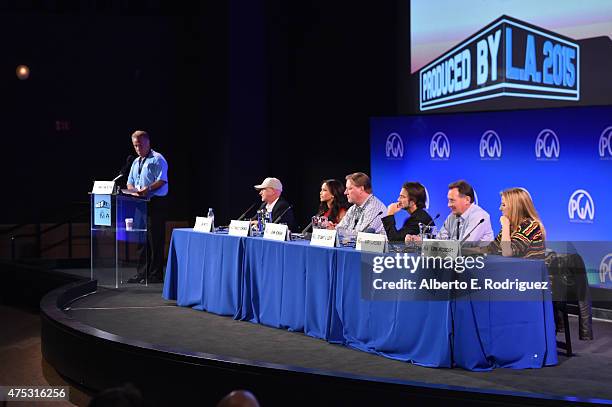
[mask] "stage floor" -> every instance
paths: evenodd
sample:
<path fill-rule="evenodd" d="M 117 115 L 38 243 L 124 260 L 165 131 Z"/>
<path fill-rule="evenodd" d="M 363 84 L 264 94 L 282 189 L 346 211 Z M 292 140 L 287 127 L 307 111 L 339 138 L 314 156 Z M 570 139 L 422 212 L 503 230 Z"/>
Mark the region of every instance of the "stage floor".
<path fill-rule="evenodd" d="M 299 333 L 268 327 L 178 306 L 172 301 L 166 301 L 161 296 L 161 284 L 155 284 L 148 287 L 138 286 L 114 290 L 99 287 L 97 292 L 75 301 L 66 312 L 70 317 L 104 331 L 169 351 L 187 354 L 202 353 L 217 355 L 221 358 L 241 359 L 245 363 L 260 363 L 273 364 L 282 368 L 308 370 L 324 374 L 358 376 L 365 379 L 385 381 L 419 383 L 435 386 L 449 386 L 471 391 L 531 395 L 535 397 L 550 396 L 554 398 L 576 397 L 584 401 L 612 403 L 612 322 L 594 321 L 594 341 L 579 341 L 577 335 L 577 318 L 569 317 L 572 328 L 572 342 L 576 356 L 569 358 L 560 353 L 558 366 L 525 370 L 499 369 L 488 372 L 471 372 L 460 369 L 439 369 L 422 367 L 335 345 Z"/>

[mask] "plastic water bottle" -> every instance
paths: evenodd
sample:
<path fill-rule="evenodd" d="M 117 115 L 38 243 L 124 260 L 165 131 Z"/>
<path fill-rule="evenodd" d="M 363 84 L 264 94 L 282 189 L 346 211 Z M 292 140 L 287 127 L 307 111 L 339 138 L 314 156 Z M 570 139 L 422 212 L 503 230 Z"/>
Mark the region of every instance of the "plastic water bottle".
<path fill-rule="evenodd" d="M 214 220 L 214 213 L 213 208 L 209 208 L 207 218 L 213 219 L 212 220 L 211 225 L 211 231 L 213 232 L 215 231 Z"/>
<path fill-rule="evenodd" d="M 257 211 L 257 228 L 258 234 L 264 233 L 263 232 L 265 225 L 265 209 L 261 209 Z"/>

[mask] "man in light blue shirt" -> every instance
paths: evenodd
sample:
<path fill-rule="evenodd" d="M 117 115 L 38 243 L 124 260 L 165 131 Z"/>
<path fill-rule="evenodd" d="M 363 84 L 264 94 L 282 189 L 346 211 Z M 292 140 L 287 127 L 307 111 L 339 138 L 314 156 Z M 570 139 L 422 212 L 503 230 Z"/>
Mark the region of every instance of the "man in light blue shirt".
<path fill-rule="evenodd" d="M 168 165 L 163 155 L 151 149 L 149 135 L 143 131 L 136 131 L 132 136 L 132 142 L 138 157 L 133 161 L 128 178 L 127 184 L 127 188 L 141 196 L 151 197 L 154 196 L 166 196 L 168 192 L 168 178 L 167 173 L 168 169 Z"/>
<path fill-rule="evenodd" d="M 147 206 L 147 245 L 143 244 L 138 247 L 139 260 L 138 265 L 138 274 L 128 280 L 128 283 L 159 283 L 163 282 L 163 267 L 165 240 L 165 214 L 167 213 L 166 196 L 168 192 L 168 165 L 163 155 L 151 149 L 149 136 L 147 132 L 139 130 L 131 135 L 133 146 L 138 156 L 132 164 L 127 183 L 127 188 L 135 194 L 150 199 Z"/>
<path fill-rule="evenodd" d="M 452 211 L 446 219 L 437 237 L 442 239 L 465 240 L 467 242 L 490 242 L 494 240 L 494 236 L 490 220 L 490 215 L 483 209 L 474 203 L 474 191 L 470 184 L 463 180 L 449 184 L 448 199 L 448 206 Z"/>

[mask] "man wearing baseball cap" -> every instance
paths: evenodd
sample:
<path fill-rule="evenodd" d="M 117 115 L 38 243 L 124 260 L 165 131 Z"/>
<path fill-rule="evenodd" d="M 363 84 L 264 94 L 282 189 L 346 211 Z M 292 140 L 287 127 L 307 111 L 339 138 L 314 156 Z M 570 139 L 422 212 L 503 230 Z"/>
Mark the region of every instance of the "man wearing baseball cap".
<path fill-rule="evenodd" d="M 289 203 L 281 196 L 283 188 L 281 181 L 278 178 L 268 177 L 259 185 L 254 185 L 254 187 L 260 194 L 262 203 L 258 209 L 265 209 L 267 213 L 271 213 L 271 218 L 273 222 L 280 223 L 286 223 L 289 227 L 290 230 L 295 230 L 294 213 Z"/>

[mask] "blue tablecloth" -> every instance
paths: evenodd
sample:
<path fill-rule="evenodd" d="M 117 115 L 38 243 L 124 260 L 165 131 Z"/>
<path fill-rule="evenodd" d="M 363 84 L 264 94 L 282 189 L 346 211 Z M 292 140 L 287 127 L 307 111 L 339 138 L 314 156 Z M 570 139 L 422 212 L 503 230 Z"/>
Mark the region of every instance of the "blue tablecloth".
<path fill-rule="evenodd" d="M 163 292 L 164 299 L 175 300 L 180 305 L 279 328 L 302 332 L 311 336 L 391 358 L 431 367 L 449 367 L 453 364 L 471 370 L 489 370 L 496 367 L 535 368 L 557 363 L 554 321 L 550 299 L 544 293 L 541 301 L 501 301 L 484 298 L 441 301 L 372 301 L 362 298 L 362 253 L 353 249 L 312 247 L 306 242 L 281 242 L 252 238 L 194 232 L 190 229 L 174 229 L 172 236 Z M 514 261 L 513 270 L 536 281 L 546 274 L 543 262 L 492 257 L 488 259 L 485 271 L 492 275 Z"/>

